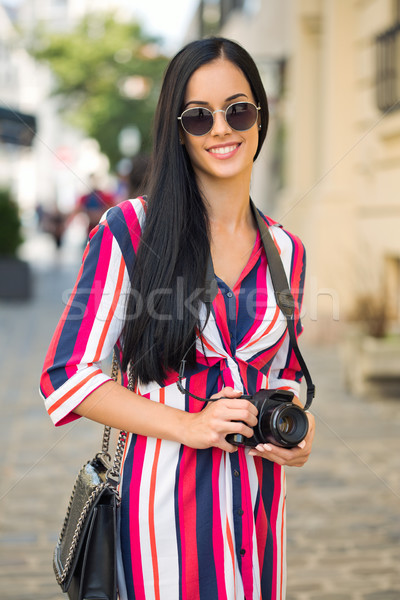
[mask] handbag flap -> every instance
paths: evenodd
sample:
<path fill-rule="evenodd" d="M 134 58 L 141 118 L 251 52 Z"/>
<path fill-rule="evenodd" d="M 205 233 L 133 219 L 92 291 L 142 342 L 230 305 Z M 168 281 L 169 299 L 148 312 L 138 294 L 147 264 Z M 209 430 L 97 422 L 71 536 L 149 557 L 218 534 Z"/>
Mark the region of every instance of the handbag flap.
<path fill-rule="evenodd" d="M 53 565 L 57 580 L 64 590 L 68 588 L 75 564 L 78 559 L 80 547 L 84 539 L 94 507 L 101 501 L 105 504 L 109 503 L 115 495 L 106 482 L 106 474 L 109 467 L 102 456 L 98 455 L 82 467 L 78 474 L 73 490 L 62 530 L 54 552 Z"/>

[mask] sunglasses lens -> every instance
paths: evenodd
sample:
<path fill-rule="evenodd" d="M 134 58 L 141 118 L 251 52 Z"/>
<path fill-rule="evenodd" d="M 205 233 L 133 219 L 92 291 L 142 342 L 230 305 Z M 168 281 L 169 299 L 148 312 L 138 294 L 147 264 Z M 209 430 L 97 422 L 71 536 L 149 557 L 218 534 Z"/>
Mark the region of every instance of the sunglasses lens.
<path fill-rule="evenodd" d="M 253 104 L 245 102 L 241 102 L 239 103 L 235 103 L 228 108 L 226 116 L 226 119 L 230 127 L 238 131 L 245 131 L 251 128 L 255 123 L 257 119 L 257 108 Z"/>
<path fill-rule="evenodd" d="M 211 130 L 213 123 L 213 117 L 212 112 L 205 108 L 193 108 L 185 111 L 182 116 L 182 124 L 184 128 L 189 134 L 197 136 L 205 135 L 207 133 Z"/>

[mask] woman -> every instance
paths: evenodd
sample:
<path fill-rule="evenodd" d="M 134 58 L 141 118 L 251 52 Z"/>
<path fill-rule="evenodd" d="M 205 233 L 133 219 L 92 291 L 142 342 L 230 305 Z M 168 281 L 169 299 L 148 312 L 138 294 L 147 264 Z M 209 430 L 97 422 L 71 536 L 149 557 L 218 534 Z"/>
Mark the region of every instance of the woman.
<path fill-rule="evenodd" d="M 250 438 L 257 421 L 257 408 L 242 396 L 266 387 L 292 390 L 298 397 L 301 374 L 289 342 L 285 320 L 279 317 L 265 255 L 249 200 L 251 169 L 266 136 L 268 116 L 267 99 L 254 61 L 239 45 L 222 37 L 193 42 L 178 53 L 167 68 L 156 114 L 154 149 L 147 199 L 130 200 L 109 210 L 91 235 L 76 285 L 49 349 L 42 378 L 42 392 L 53 421 L 59 425 L 83 416 L 130 432 L 123 464 L 121 542 L 128 599 L 161 598 L 172 600 L 283 599 L 285 584 L 285 498 L 283 465 L 303 466 L 309 455 L 315 428 L 311 414 L 308 436 L 293 450 L 262 443 L 253 449 L 234 446 L 227 441 L 226 434 L 239 433 Z M 264 216 L 279 249 L 297 304 L 297 333 L 301 330 L 299 318 L 304 275 L 304 251 L 301 241 Z M 131 362 L 136 383 L 135 394 L 116 383 L 101 371 L 100 363 L 118 344 L 124 374 Z M 205 273 L 211 256 L 218 293 L 210 304 Z M 177 381 L 182 358 L 186 360 L 183 384 L 192 394 L 219 401 L 205 403 L 179 391 Z"/>

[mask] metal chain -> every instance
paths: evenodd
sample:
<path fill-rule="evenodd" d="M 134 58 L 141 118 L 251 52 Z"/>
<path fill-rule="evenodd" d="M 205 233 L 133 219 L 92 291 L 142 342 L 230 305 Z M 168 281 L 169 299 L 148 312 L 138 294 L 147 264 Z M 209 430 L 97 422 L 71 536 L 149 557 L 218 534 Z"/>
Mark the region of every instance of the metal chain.
<path fill-rule="evenodd" d="M 61 586 L 68 576 L 71 564 L 75 556 L 76 550 L 79 543 L 80 536 L 88 513 L 92 505 L 96 499 L 105 488 L 110 486 L 107 482 L 103 482 L 94 489 L 87 500 L 83 508 L 77 523 L 67 557 L 61 573 L 60 573 L 56 567 L 56 561 L 52 561 L 57 583 Z M 64 536 L 71 509 L 76 486 L 75 484 L 70 500 L 63 526 L 58 542 L 57 547 L 60 545 Z"/>
<path fill-rule="evenodd" d="M 102 449 L 103 454 L 108 455 L 109 446 L 111 434 L 111 427 L 106 425 L 105 425 L 103 434 Z M 114 381 L 118 381 L 119 368 L 119 364 L 116 353 L 114 350 L 111 369 L 111 376 Z M 110 459 L 111 461 L 111 456 Z"/>
<path fill-rule="evenodd" d="M 120 497 L 116 488 L 120 481 L 120 472 L 123 455 L 127 438 L 127 431 L 120 430 L 119 436 L 115 453 L 113 466 L 106 472 L 106 481 L 101 483 L 95 487 L 86 502 L 77 523 L 67 557 L 61 573 L 58 570 L 56 566 L 56 560 L 52 561 L 57 583 L 61 586 L 68 576 L 71 564 L 75 556 L 82 530 L 91 507 L 96 499 L 107 486 L 116 496 L 118 504 L 120 501 Z M 79 477 L 79 475 L 75 482 L 74 486 L 56 548 L 60 546 L 65 534 Z M 102 446 L 102 452 L 111 462 L 111 458 L 108 452 L 111 433 L 111 427 L 106 425 L 104 428 Z M 119 363 L 114 350 L 111 372 L 111 376 L 114 381 L 118 381 Z M 133 390 L 134 388 L 132 367 L 128 367 L 128 389 Z"/>
<path fill-rule="evenodd" d="M 113 466 L 107 472 L 107 480 L 112 486 L 116 487 L 120 482 L 120 475 L 122 460 L 128 433 L 122 429 L 119 434 L 118 440 L 114 456 Z M 134 382 L 132 365 L 131 362 L 128 366 L 128 389 L 133 392 L 134 389 Z M 119 369 L 119 364 L 114 351 L 112 369 L 112 376 L 115 381 L 117 381 Z M 104 438 L 107 432 L 104 432 L 103 439 L 103 447 L 104 445 Z"/>
<path fill-rule="evenodd" d="M 119 436 L 114 456 L 114 462 L 112 468 L 108 470 L 107 475 L 107 481 L 116 487 L 120 482 L 120 477 L 121 465 L 125 447 L 127 436 L 128 435 L 126 431 L 121 430 Z M 129 363 L 128 368 L 128 390 L 133 391 L 135 386 L 134 381 L 134 377 L 132 363 Z M 114 369 L 114 359 L 116 362 L 116 357 L 114 352 L 113 365 L 112 369 Z M 115 374 L 118 375 L 118 369 Z M 119 368 L 118 363 L 117 364 L 117 368 Z"/>

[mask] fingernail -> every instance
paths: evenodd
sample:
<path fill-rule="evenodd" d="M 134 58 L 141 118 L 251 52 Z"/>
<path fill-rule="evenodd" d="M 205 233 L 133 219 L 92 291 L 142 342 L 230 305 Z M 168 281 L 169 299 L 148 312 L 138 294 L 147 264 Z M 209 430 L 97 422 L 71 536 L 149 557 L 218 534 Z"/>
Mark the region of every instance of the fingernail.
<path fill-rule="evenodd" d="M 298 444 L 298 447 L 302 449 L 306 446 L 306 442 L 304 440 L 302 441 Z"/>
<path fill-rule="evenodd" d="M 256 448 L 257 450 L 261 452 L 266 451 L 270 451 L 272 450 L 272 446 L 269 444 L 259 444 Z"/>

